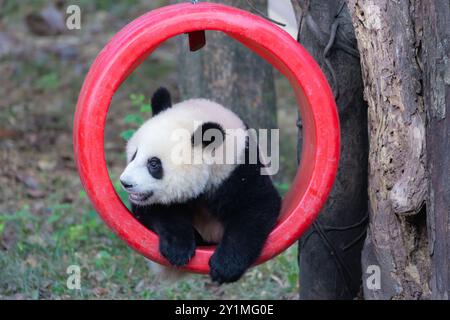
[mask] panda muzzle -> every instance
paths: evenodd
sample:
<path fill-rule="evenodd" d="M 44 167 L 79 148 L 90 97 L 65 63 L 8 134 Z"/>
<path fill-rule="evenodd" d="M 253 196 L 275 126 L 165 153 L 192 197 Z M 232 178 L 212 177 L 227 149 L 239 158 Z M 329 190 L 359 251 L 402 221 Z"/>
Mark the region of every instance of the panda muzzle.
<path fill-rule="evenodd" d="M 147 193 L 130 193 L 129 195 L 129 199 L 133 202 L 143 202 L 149 199 L 153 194 L 153 192 L 149 192 Z"/>

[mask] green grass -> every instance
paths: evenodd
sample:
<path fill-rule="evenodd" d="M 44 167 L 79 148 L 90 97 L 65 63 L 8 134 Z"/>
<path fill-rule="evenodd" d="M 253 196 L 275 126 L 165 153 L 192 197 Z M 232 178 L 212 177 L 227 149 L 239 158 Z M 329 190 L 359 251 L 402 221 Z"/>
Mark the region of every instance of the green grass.
<path fill-rule="evenodd" d="M 297 249 L 293 247 L 269 262 L 250 269 L 239 283 L 220 286 L 211 283 L 207 275 L 188 275 L 174 282 L 161 280 L 155 276 L 144 258 L 128 247 L 108 229 L 91 206 L 85 192 L 81 190 L 73 203 L 54 203 L 44 210 L 45 213 L 35 213 L 28 204 L 16 212 L 0 214 L 0 240 L 8 238 L 11 244 L 8 250 L 0 250 L 0 298 L 51 299 L 215 299 L 272 299 L 295 298 L 298 291 Z M 68 290 L 66 283 L 68 276 L 66 269 L 73 264 L 81 267 L 81 290 Z M 113 178 L 115 189 L 126 204 L 126 193 L 122 191 L 117 179 Z M 47 199 L 49 203 L 58 200 L 58 193 Z"/>
<path fill-rule="evenodd" d="M 27 206 L 12 214 L 0 214 L 0 236 L 13 233 L 16 241 L 7 251 L 0 251 L 0 298 L 54 299 L 85 298 L 140 299 L 216 299 L 222 298 L 241 299 L 274 299 L 295 297 L 297 290 L 297 282 L 296 247 L 291 249 L 269 262 L 249 270 L 240 282 L 219 287 L 212 284 L 207 276 L 199 275 L 189 275 L 175 282 L 162 281 L 153 275 L 144 258 L 130 249 L 109 230 L 90 207 L 85 195 L 81 192 L 78 204 L 84 207 L 75 209 L 73 204 L 56 204 L 50 207 L 47 216 L 42 217 L 32 214 Z M 69 265 L 79 265 L 81 269 L 81 290 L 69 290 L 66 285 L 67 277 L 66 270 Z"/>
<path fill-rule="evenodd" d="M 234 284 L 219 286 L 212 284 L 207 275 L 189 275 L 175 282 L 162 281 L 153 274 L 144 258 L 128 247 L 109 230 L 93 209 L 79 183 L 74 171 L 48 172 L 35 171 L 35 175 L 42 175 L 44 189 L 48 187 L 52 192 L 47 193 L 45 199 L 40 200 L 28 199 L 23 192 L 20 196 L 21 209 L 13 212 L 0 212 L 0 298 L 51 299 L 207 299 L 288 299 L 297 298 L 298 284 L 297 250 L 295 246 L 267 263 L 250 269 L 240 281 Z M 131 107 L 127 114 L 119 119 L 125 129 L 118 132 L 126 141 L 135 130 L 149 115 L 151 108 L 146 97 L 141 95 L 130 95 Z M 40 66 L 30 66 L 31 70 L 23 70 L 24 73 L 32 73 L 40 89 L 45 93 L 54 91 L 55 82 L 59 81 L 59 74 Z M 66 269 L 72 265 L 78 265 L 81 269 L 81 290 L 68 290 L 66 283 L 68 276 Z M 118 159 L 124 155 L 115 153 L 112 162 L 111 172 L 119 172 L 121 168 Z M 112 180 L 119 195 L 126 204 L 127 195 L 120 188 L 117 178 L 112 174 Z M 289 185 L 285 183 L 277 183 L 281 195 L 288 189 Z M 37 155 L 30 151 L 30 159 Z M 68 196 L 75 199 L 65 201 Z"/>
<path fill-rule="evenodd" d="M 146 259 L 131 249 L 106 226 L 94 210 L 80 184 L 71 159 L 63 159 L 63 150 L 66 157 L 72 153 L 70 143 L 70 126 L 76 98 L 83 80 L 75 66 L 89 64 L 101 47 L 101 41 L 105 41 L 123 24 L 135 16 L 142 14 L 148 6 L 158 6 L 157 2 L 139 1 L 131 7 L 128 0 L 122 3 L 80 0 L 83 16 L 83 32 L 89 32 L 88 24 L 94 22 L 99 10 L 104 10 L 116 24 L 105 27 L 99 37 L 80 43 L 79 61 L 62 61 L 49 54 L 31 56 L 14 64 L 15 71 L 8 80 L 14 92 L 5 94 L 8 106 L 0 116 L 0 122 L 8 124 L 7 128 L 37 134 L 37 146 L 30 146 L 26 139 L 34 140 L 33 135 L 24 137 L 12 142 L 16 152 L 20 153 L 17 163 L 5 163 L 20 171 L 29 171 L 40 183 L 39 190 L 45 193 L 43 198 L 30 198 L 25 187 L 11 176 L 8 186 L 16 190 L 0 202 L 0 298 L 53 299 L 111 298 L 112 299 L 271 299 L 296 298 L 298 290 L 297 250 L 295 246 L 268 262 L 249 270 L 239 283 L 220 286 L 213 285 L 206 275 L 189 275 L 175 282 L 160 281 L 149 268 Z M 116 178 L 124 163 L 122 151 L 124 143 L 151 112 L 148 96 L 154 88 L 168 83 L 175 69 L 176 54 L 164 54 L 143 63 L 124 84 L 117 94 L 109 115 L 106 140 L 115 148 L 107 152 L 108 163 L 116 190 L 125 203 L 127 195 L 120 189 Z M 23 23 L 24 14 L 41 9 L 49 1 L 39 0 L 31 4 L 21 5 L 6 1 L 0 15 L 12 30 L 16 24 Z M 78 265 L 81 269 L 81 290 L 68 290 L 66 283 L 68 276 L 66 269 L 72 265 Z M 41 158 L 56 160 L 56 168 L 48 171 L 36 167 Z M 39 142 L 50 135 L 67 139 L 46 144 Z M 277 186 L 282 194 L 288 186 L 283 179 Z M 145 92 L 145 94 L 132 95 L 128 100 L 129 92 Z M 163 49 L 170 53 L 174 51 L 170 46 Z M 52 117 L 52 121 L 38 122 Z M 287 144 L 289 150 L 294 146 Z"/>

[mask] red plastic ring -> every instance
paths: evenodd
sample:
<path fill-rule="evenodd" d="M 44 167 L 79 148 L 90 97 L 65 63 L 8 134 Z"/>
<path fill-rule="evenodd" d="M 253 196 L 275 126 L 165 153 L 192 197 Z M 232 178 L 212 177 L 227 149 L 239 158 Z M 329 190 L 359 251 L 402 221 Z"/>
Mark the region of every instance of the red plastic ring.
<path fill-rule="evenodd" d="M 80 177 L 89 197 L 97 211 L 110 228 L 131 247 L 150 259 L 163 264 L 169 264 L 160 254 L 158 248 L 158 237 L 133 218 L 116 193 L 107 170 L 104 151 L 104 130 L 107 112 L 114 93 L 131 72 L 163 42 L 172 37 L 199 30 L 210 30 L 221 31 L 240 42 L 265 59 L 289 79 L 296 95 L 302 118 L 304 139 L 300 166 L 291 188 L 283 201 L 282 213 L 278 223 L 270 235 L 261 255 L 256 264 L 261 263 L 275 256 L 295 242 L 314 220 L 325 202 L 333 184 L 339 162 L 340 138 L 339 121 L 333 95 L 325 77 L 316 63 L 303 47 L 279 27 L 251 13 L 231 7 L 212 3 L 180 4 L 165 7 L 149 12 L 130 23 L 111 39 L 95 60 L 84 82 L 77 105 L 74 122 L 74 149 Z M 208 263 L 215 247 L 202 247 L 197 249 L 195 256 L 184 269 L 194 272 L 207 273 L 210 269 Z"/>

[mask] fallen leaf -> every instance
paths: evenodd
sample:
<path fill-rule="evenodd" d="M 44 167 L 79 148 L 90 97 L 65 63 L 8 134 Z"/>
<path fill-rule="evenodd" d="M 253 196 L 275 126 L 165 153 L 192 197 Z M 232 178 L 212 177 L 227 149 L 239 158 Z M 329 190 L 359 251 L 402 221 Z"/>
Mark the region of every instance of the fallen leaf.
<path fill-rule="evenodd" d="M 38 189 L 39 187 L 39 183 L 33 176 L 21 173 L 17 173 L 16 176 L 18 180 L 24 184 L 27 188 L 32 189 Z"/>
<path fill-rule="evenodd" d="M 27 264 L 33 268 L 36 267 L 38 262 L 37 261 L 35 257 L 31 255 L 29 255 L 25 261 Z"/>
<path fill-rule="evenodd" d="M 25 20 L 28 28 L 30 32 L 36 35 L 43 36 L 52 36 L 57 35 L 63 33 L 66 29 L 63 13 L 54 6 L 50 5 L 45 8 L 39 13 L 32 13 L 27 15 Z"/>
<path fill-rule="evenodd" d="M 38 161 L 38 166 L 40 170 L 45 171 L 51 171 L 56 168 L 57 162 L 56 160 L 48 159 L 42 159 Z"/>
<path fill-rule="evenodd" d="M 43 198 L 47 195 L 46 194 L 44 191 L 37 189 L 28 189 L 27 191 L 27 195 L 32 198 L 37 199 Z"/>

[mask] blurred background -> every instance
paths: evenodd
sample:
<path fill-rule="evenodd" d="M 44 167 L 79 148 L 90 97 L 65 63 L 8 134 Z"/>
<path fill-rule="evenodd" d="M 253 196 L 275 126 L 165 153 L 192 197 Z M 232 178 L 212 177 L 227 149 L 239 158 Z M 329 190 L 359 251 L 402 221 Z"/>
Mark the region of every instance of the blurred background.
<path fill-rule="evenodd" d="M 110 231 L 94 211 L 80 183 L 75 166 L 72 143 L 72 125 L 76 102 L 83 80 L 94 58 L 113 35 L 133 19 L 157 7 L 168 5 L 170 1 L 109 1 L 105 0 L 87 1 L 22 1 L 0 0 L 0 299 L 68 299 L 73 298 L 160 299 L 289 299 L 298 297 L 297 249 L 293 247 L 269 262 L 252 269 L 236 284 L 215 286 L 207 276 L 191 275 L 171 284 L 155 278 L 143 257 L 129 248 Z M 138 126 L 151 115 L 150 96 L 160 85 L 170 88 L 176 101 L 196 97 L 211 98 L 236 111 L 254 128 L 280 128 L 280 173 L 273 179 L 282 194 L 288 189 L 297 168 L 297 114 L 294 96 L 288 81 L 269 65 L 234 41 L 216 32 L 207 32 L 207 46 L 198 52 L 190 53 L 185 35 L 167 41 L 131 75 L 116 93 L 109 111 L 105 135 L 105 149 L 110 176 L 120 194 L 117 178 L 125 165 L 124 148 L 127 140 Z M 81 10 L 81 29 L 67 30 L 67 5 L 77 4 Z M 71 265 L 81 266 L 81 290 L 67 289 L 67 268 Z M 249 10 L 248 1 L 229 1 L 233 5 Z M 266 10 L 266 1 L 252 1 L 262 12 Z"/>

